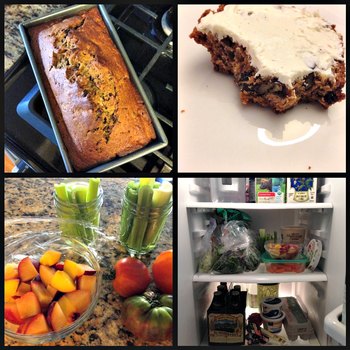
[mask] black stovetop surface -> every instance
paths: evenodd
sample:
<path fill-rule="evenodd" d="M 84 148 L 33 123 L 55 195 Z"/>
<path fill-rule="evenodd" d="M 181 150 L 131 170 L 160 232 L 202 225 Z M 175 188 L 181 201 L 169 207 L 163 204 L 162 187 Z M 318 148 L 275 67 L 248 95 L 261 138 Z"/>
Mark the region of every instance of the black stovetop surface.
<path fill-rule="evenodd" d="M 165 148 L 139 159 L 116 168 L 111 171 L 115 173 L 130 172 L 168 172 L 172 171 L 173 143 L 173 116 L 175 116 L 174 103 L 174 96 L 172 89 L 174 81 L 172 61 L 172 43 L 165 48 L 160 47 L 167 37 L 162 30 L 160 23 L 162 16 L 171 6 L 153 5 L 147 7 L 135 5 L 124 6 L 120 5 L 108 5 L 107 8 L 134 68 L 141 79 L 146 92 L 151 101 L 169 141 L 169 145 Z M 27 57 L 24 53 L 5 76 L 5 144 L 7 148 L 26 163 L 28 172 L 66 173 L 57 145 L 37 130 L 36 121 L 29 118 L 25 121 L 17 112 L 17 106 L 23 100 L 36 84 L 35 78 Z M 34 100 L 34 108 L 36 117 L 40 122 L 49 125 L 49 121 L 40 93 Z"/>

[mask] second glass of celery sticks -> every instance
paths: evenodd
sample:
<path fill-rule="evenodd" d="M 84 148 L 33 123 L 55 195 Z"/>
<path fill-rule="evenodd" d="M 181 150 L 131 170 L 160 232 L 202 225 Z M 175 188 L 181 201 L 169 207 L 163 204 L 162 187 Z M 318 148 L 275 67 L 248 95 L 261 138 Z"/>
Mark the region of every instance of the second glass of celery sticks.
<path fill-rule="evenodd" d="M 128 251 L 131 256 L 145 254 L 151 251 L 155 248 L 165 224 L 168 216 L 172 210 L 172 184 L 167 181 L 159 182 L 152 178 L 140 178 L 139 182 L 131 181 L 128 184 L 124 194 L 120 231 L 120 242 Z"/>
<path fill-rule="evenodd" d="M 99 226 L 100 212 L 103 202 L 103 190 L 100 184 L 100 179 L 92 178 L 85 181 L 80 181 L 68 180 L 59 184 L 55 184 L 54 189 L 54 205 L 55 205 L 58 217 L 65 220 L 62 226 L 62 234 L 68 237 L 74 238 L 86 244 L 94 242 L 97 234 L 94 228 Z M 82 221 L 91 224 L 91 227 L 77 223 L 73 221 Z"/>

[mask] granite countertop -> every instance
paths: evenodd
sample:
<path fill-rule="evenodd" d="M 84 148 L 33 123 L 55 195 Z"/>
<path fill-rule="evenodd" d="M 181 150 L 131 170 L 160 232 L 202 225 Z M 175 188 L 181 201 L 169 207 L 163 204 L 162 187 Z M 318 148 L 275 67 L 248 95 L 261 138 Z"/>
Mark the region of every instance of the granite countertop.
<path fill-rule="evenodd" d="M 172 341 L 165 341 L 157 343 L 144 342 L 135 338 L 130 332 L 123 327 L 121 320 L 121 308 L 123 299 L 117 295 L 112 286 L 113 270 L 116 261 L 128 255 L 126 251 L 118 242 L 118 236 L 123 194 L 127 183 L 132 179 L 124 178 L 102 178 L 101 183 L 104 193 L 104 202 L 101 211 L 100 228 L 109 237 L 115 237 L 116 241 L 110 239 L 107 251 L 100 252 L 103 257 L 100 262 L 101 268 L 103 273 L 101 294 L 93 314 L 77 331 L 59 342 L 42 344 L 45 345 L 74 346 L 89 345 L 93 346 L 102 345 L 108 346 L 143 345 L 172 345 Z M 5 181 L 5 219 L 22 216 L 51 217 L 56 217 L 52 194 L 54 184 L 63 180 L 56 178 L 8 178 Z M 159 243 L 154 251 L 142 257 L 142 261 L 149 267 L 159 253 L 172 248 L 172 215 L 170 215 L 161 236 Z M 5 346 L 26 345 L 5 337 Z M 155 288 L 153 282 L 149 288 Z"/>
<path fill-rule="evenodd" d="M 4 43 L 5 63 L 5 73 L 12 66 L 24 51 L 24 46 L 18 28 L 19 24 L 25 21 L 45 15 L 62 8 L 68 5 L 53 4 L 47 5 L 36 5 L 28 4 L 26 5 L 21 4 L 17 5 L 5 5 L 4 24 L 4 31 L 5 39 Z"/>

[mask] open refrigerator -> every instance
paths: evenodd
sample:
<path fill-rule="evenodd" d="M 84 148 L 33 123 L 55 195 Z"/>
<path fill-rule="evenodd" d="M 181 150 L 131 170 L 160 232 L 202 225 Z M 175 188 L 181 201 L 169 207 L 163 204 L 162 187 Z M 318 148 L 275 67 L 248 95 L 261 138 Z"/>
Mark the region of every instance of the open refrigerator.
<path fill-rule="evenodd" d="M 317 203 L 281 203 L 267 204 L 239 202 L 219 201 L 213 192 L 213 180 L 208 178 L 178 178 L 178 345 L 183 346 L 208 345 L 206 312 L 213 298 L 213 293 L 221 281 L 240 285 L 244 288 L 246 284 L 269 283 L 279 283 L 279 297 L 292 296 L 296 298 L 305 315 L 311 322 L 314 334 L 309 340 L 303 340 L 299 337 L 295 341 L 288 340 L 284 328 L 280 334 L 286 337 L 287 341 L 286 345 L 310 346 L 323 345 L 345 345 L 346 340 L 345 301 L 346 245 L 346 178 L 318 178 Z M 322 256 L 315 271 L 306 270 L 301 273 L 269 273 L 262 262 L 256 271 L 222 275 L 210 273 L 198 273 L 198 253 L 201 248 L 202 239 L 208 227 L 210 215 L 218 208 L 237 209 L 245 212 L 252 217 L 251 228 L 256 231 L 263 227 L 268 231 L 275 231 L 285 225 L 302 225 L 307 227 L 309 239 L 316 238 L 322 242 Z M 246 317 L 253 311 L 247 306 Z"/>

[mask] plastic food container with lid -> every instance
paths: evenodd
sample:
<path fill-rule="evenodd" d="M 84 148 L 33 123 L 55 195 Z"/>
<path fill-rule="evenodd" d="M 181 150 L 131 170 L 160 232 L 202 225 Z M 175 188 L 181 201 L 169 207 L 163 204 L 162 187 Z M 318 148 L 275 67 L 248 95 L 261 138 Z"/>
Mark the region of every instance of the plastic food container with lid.
<path fill-rule="evenodd" d="M 285 314 L 282 310 L 278 316 L 278 317 L 271 318 L 267 317 L 263 314 L 261 314 L 261 317 L 263 321 L 264 327 L 264 328 L 272 333 L 276 333 L 280 332 L 282 328 L 282 324 L 285 317 Z"/>
<path fill-rule="evenodd" d="M 304 272 L 308 262 L 308 258 L 302 254 L 298 255 L 295 259 L 288 260 L 284 259 L 274 259 L 266 252 L 261 255 L 262 263 L 265 263 L 266 268 L 267 272 L 274 273 L 288 273 L 286 272 L 299 273 Z"/>

